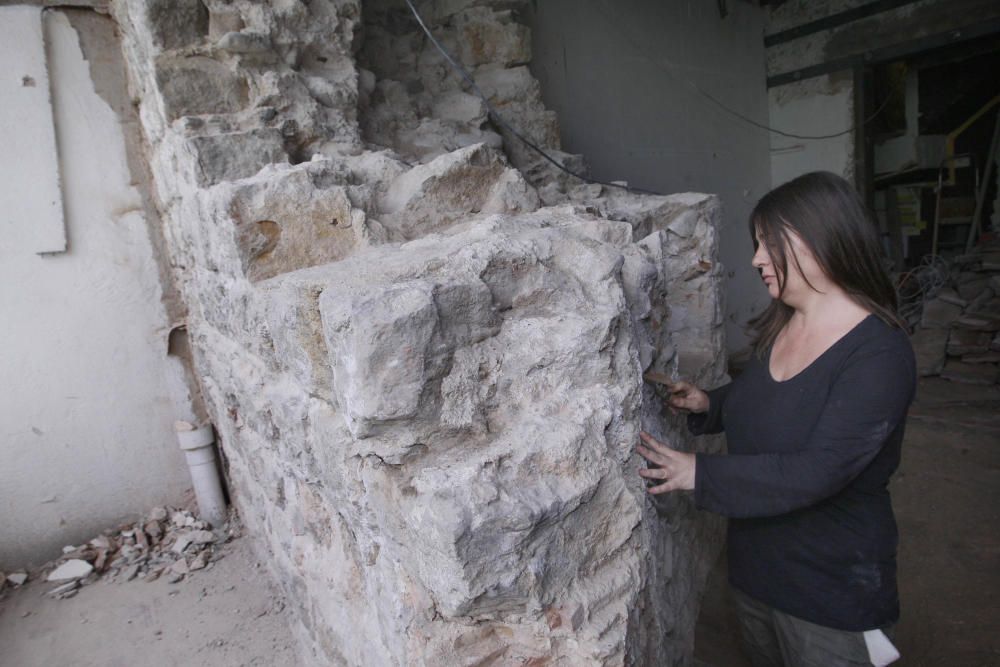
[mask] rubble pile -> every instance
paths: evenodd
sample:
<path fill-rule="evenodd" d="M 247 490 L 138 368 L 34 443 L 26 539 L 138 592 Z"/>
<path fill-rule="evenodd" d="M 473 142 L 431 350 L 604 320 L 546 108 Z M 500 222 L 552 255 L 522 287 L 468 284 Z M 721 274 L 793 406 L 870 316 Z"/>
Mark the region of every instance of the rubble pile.
<path fill-rule="evenodd" d="M 943 286 L 934 292 L 926 302 L 912 338 L 919 374 L 923 376 L 938 376 L 953 381 L 983 385 L 992 385 L 1000 381 L 1000 243 L 994 242 L 971 254 L 960 256 L 952 261 Z"/>
<path fill-rule="evenodd" d="M 61 557 L 41 567 L 37 576 L 23 571 L 3 576 L 0 591 L 7 586 L 18 587 L 31 578 L 44 575 L 46 581 L 58 584 L 46 592 L 51 598 L 64 599 L 75 596 L 81 588 L 101 580 L 122 583 L 135 580 L 150 582 L 163 577 L 170 583 L 178 583 L 195 571 L 209 568 L 223 556 L 215 547 L 228 541 L 238 533 L 232 520 L 213 532 L 208 524 L 186 510 L 158 507 L 152 509 L 147 516 L 133 523 L 123 524 L 116 529 L 109 529 L 84 544 L 65 546 Z"/>
<path fill-rule="evenodd" d="M 9 573 L 0 572 L 0 600 L 3 599 L 9 590 L 18 588 L 26 583 L 29 577 L 27 572 L 22 570 L 15 572 Z"/>

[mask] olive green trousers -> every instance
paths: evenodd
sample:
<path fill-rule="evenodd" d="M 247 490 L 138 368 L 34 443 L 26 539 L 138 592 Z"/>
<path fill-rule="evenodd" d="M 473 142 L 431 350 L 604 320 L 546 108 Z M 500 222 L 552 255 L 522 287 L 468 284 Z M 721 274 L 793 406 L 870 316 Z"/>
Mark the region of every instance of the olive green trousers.
<path fill-rule="evenodd" d="M 871 667 L 867 646 L 862 632 L 843 631 L 819 625 L 797 618 L 775 609 L 735 589 L 732 590 L 744 648 L 754 667 Z M 880 629 L 891 639 L 893 627 Z"/>

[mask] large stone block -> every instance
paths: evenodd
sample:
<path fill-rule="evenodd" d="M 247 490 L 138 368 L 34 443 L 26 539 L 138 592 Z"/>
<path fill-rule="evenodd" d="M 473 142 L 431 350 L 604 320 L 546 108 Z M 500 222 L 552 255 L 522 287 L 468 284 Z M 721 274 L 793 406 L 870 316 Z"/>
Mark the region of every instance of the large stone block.
<path fill-rule="evenodd" d="M 989 363 L 966 363 L 955 360 L 949 360 L 945 365 L 940 376 L 951 381 L 987 386 L 996 384 L 1000 378 L 1000 368 L 996 365 Z"/>
<path fill-rule="evenodd" d="M 554 113 L 546 110 L 542 104 L 540 87 L 526 66 L 506 68 L 490 64 L 478 68 L 475 73 L 476 81 L 495 107 L 523 134 L 542 147 L 559 149 L 560 145 L 557 120 Z M 537 155 L 533 152 L 527 153 L 533 158 Z"/>
<path fill-rule="evenodd" d="M 226 65 L 214 59 L 198 56 L 186 57 L 162 56 L 156 60 L 156 79 L 162 98 L 167 119 L 171 120 L 187 115 L 235 113 L 247 106 L 249 98 L 247 83 L 241 75 L 234 72 Z"/>
<path fill-rule="evenodd" d="M 181 48 L 197 44 L 208 34 L 209 20 L 208 10 L 202 0 L 149 0 L 135 5 L 142 7 L 144 14 L 143 19 L 151 34 L 153 44 L 161 49 L 167 50 Z"/>
<path fill-rule="evenodd" d="M 334 171 L 329 161 L 318 161 L 297 166 L 277 165 L 267 168 L 256 177 L 231 186 L 224 186 L 213 194 L 231 218 L 244 273 L 253 283 L 287 272 L 341 259 L 349 255 L 358 244 L 365 220 L 364 212 L 353 208 L 346 185 L 340 184 L 342 176 Z"/>
<path fill-rule="evenodd" d="M 285 150 L 283 138 L 279 130 L 262 128 L 244 132 L 236 132 L 192 137 L 186 140 L 189 149 L 196 158 L 188 167 L 190 181 L 200 187 L 208 187 L 224 181 L 241 179 L 255 174 L 266 165 L 288 161 L 288 156 Z"/>
<path fill-rule="evenodd" d="M 488 146 L 477 144 L 442 156 L 425 165 L 415 167 L 395 179 L 378 202 L 380 220 L 398 239 L 411 239 L 445 229 L 460 219 L 476 214 L 530 212 L 539 206 L 538 195 L 516 170 L 510 168 L 500 154 Z"/>
<path fill-rule="evenodd" d="M 474 7 L 462 11 L 452 16 L 450 22 L 454 33 L 446 35 L 445 41 L 465 67 L 477 67 L 484 64 L 498 64 L 508 67 L 527 64 L 531 59 L 530 30 L 524 25 L 519 24 L 514 21 L 510 11 L 499 11 L 485 7 Z"/>
<path fill-rule="evenodd" d="M 961 356 L 967 354 L 979 353 L 986 352 L 989 348 L 992 336 L 992 332 L 976 331 L 956 327 L 951 329 L 950 333 L 947 340 L 947 354 L 951 356 Z"/>
<path fill-rule="evenodd" d="M 911 337 L 911 341 L 916 358 L 917 373 L 921 376 L 931 376 L 940 374 L 946 360 L 946 348 L 949 336 L 949 330 L 936 328 L 928 329 L 918 328 Z"/>
<path fill-rule="evenodd" d="M 925 303 L 921 319 L 920 326 L 924 328 L 948 328 L 961 316 L 963 308 L 954 304 L 940 299 L 934 299 Z"/>
<path fill-rule="evenodd" d="M 356 436 L 369 434 L 370 424 L 414 417 L 418 409 L 421 395 L 428 378 L 429 344 L 438 321 L 432 294 L 433 285 L 422 281 L 412 281 L 401 285 L 394 285 L 353 296 L 336 290 L 325 292 L 321 302 L 325 332 L 333 366 L 338 399 Z"/>

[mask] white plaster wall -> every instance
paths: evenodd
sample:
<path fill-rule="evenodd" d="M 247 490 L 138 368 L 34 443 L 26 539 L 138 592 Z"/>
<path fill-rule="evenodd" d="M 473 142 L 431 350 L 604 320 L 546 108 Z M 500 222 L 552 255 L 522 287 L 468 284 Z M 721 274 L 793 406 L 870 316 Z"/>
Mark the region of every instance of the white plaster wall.
<path fill-rule="evenodd" d="M 592 176 L 604 180 L 626 180 L 632 185 L 667 193 L 689 191 L 718 193 L 723 211 L 720 251 L 726 279 L 726 339 L 731 352 L 746 347 L 745 322 L 767 304 L 768 296 L 750 262 L 753 250 L 746 222 L 754 205 L 771 187 L 768 133 L 724 111 L 702 93 L 709 94 L 733 110 L 766 126 L 768 119 L 762 9 L 745 2 L 728 2 L 728 15 L 722 18 L 716 2 L 662 2 L 658 0 L 604 0 L 583 3 L 572 0 L 549 0 L 533 3 L 533 72 L 540 81 L 545 105 L 558 113 L 564 151 L 585 155 Z"/>
<path fill-rule="evenodd" d="M 853 82 L 851 72 L 842 72 L 775 87 L 769 90 L 770 125 L 787 133 L 806 136 L 840 135 L 825 139 L 810 139 L 794 138 L 773 134 L 771 140 L 771 182 L 777 186 L 805 173 L 818 170 L 830 171 L 841 175 L 852 182 L 854 173 Z"/>
<path fill-rule="evenodd" d="M 75 31 L 62 13 L 48 12 L 46 27 L 69 250 L 66 254 L 41 257 L 21 242 L 30 236 L 11 232 L 11 226 L 38 224 L 38 220 L 7 220 L 0 246 L 0 305 L 4 324 L 0 329 L 0 384 L 3 388 L 0 418 L 0 570 L 57 556 L 60 545 L 77 542 L 122 519 L 139 513 L 156 504 L 180 500 L 189 484 L 187 472 L 174 440 L 172 421 L 193 418 L 180 362 L 166 356 L 168 324 L 142 200 L 128 168 L 121 120 L 96 92 Z M 46 156 L 0 150 L 0 160 L 14 166 Z"/>
<path fill-rule="evenodd" d="M 41 7 L 15 6 L 0 8 L 0 60 L 4 65 L 4 75 L 0 82 L 0 106 L 4 111 L 5 122 L 0 125 L 0 145 L 6 155 L 26 156 L 30 159 L 0 161 L 0 181 L 5 187 L 0 192 L 0 224 L 9 243 L 16 237 L 20 248 L 30 248 L 39 253 L 64 251 L 66 246 L 53 117 L 50 100 L 50 90 L 42 30 L 42 11 Z M 15 220 L 33 220 L 32 225 L 15 224 Z M 33 196 L 24 196 L 24 192 L 31 192 Z"/>

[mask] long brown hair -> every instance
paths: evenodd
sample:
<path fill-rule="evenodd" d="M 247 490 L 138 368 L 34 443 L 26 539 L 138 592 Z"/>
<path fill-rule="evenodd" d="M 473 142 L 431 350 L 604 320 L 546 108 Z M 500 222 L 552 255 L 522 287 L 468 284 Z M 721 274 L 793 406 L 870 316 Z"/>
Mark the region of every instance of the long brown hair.
<path fill-rule="evenodd" d="M 859 304 L 893 327 L 906 328 L 897 312 L 897 294 L 881 260 L 882 252 L 876 226 L 866 214 L 864 205 L 854 188 L 843 178 L 830 172 L 811 172 L 798 177 L 776 188 L 760 199 L 750 216 L 749 227 L 756 251 L 758 232 L 778 272 L 779 294 L 783 294 L 787 278 L 789 253 L 799 270 L 798 259 L 790 250 L 789 232 L 795 232 L 809 249 L 826 276 Z M 760 355 L 768 348 L 795 311 L 777 298 L 759 315 L 748 323 L 755 352 Z"/>

